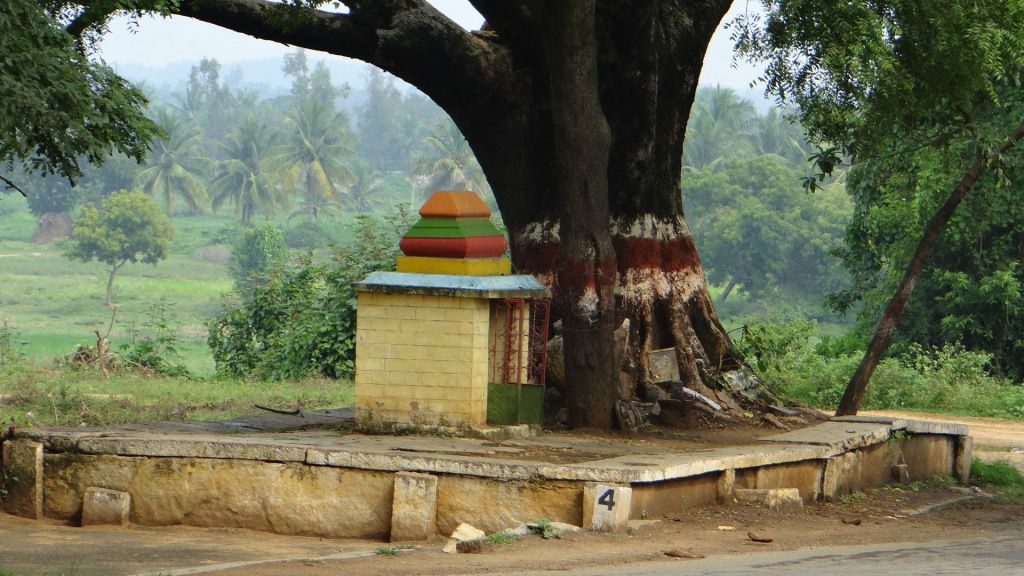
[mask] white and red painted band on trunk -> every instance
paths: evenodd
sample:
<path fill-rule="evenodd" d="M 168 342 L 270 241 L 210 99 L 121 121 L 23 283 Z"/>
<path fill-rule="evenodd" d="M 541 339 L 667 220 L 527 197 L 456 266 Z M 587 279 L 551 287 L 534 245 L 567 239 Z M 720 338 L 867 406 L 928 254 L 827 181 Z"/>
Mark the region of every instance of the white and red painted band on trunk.
<path fill-rule="evenodd" d="M 615 292 L 627 305 L 645 307 L 651 305 L 655 300 L 670 298 L 686 300 L 705 285 L 699 257 L 691 235 L 683 217 L 661 218 L 650 215 L 627 218 L 613 218 L 610 224 L 617 260 L 617 278 Z M 530 224 L 512 233 L 512 259 L 518 270 L 535 275 L 549 287 L 555 284 L 559 245 L 559 227 L 556 221 L 545 221 Z"/>

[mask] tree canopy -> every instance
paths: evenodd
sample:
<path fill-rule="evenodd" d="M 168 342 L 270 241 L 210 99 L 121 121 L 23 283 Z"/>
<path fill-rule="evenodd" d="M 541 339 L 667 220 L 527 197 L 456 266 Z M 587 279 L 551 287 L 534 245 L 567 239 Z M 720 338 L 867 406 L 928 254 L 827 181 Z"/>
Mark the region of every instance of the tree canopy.
<path fill-rule="evenodd" d="M 60 2 L 37 2 L 30 0 L 7 0 L 0 14 L 0 91 L 0 161 L 45 174 L 57 174 L 73 179 L 81 175 L 83 161 L 100 165 L 114 150 L 140 161 L 144 158 L 150 140 L 157 132 L 156 126 L 143 114 L 146 100 L 141 91 L 117 75 L 112 69 L 90 58 L 61 24 L 68 7 Z"/>
<path fill-rule="evenodd" d="M 154 264 L 167 257 L 169 245 L 174 236 L 174 227 L 170 220 L 163 214 L 149 195 L 138 191 L 123 191 L 112 195 L 97 206 L 88 205 L 83 208 L 73 228 L 72 241 L 65 250 L 65 257 L 83 261 L 95 260 L 110 265 L 105 304 L 112 306 L 112 285 L 117 271 L 126 264 L 139 262 Z"/>

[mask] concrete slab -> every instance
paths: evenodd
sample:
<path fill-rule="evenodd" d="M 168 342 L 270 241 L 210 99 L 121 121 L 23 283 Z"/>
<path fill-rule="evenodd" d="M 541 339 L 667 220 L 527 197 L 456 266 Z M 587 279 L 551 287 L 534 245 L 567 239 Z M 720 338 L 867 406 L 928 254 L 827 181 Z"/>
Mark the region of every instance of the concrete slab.
<path fill-rule="evenodd" d="M 881 424 L 887 425 L 893 430 L 904 430 L 910 433 L 956 435 L 966 435 L 968 431 L 968 425 L 948 422 L 916 420 L 893 416 L 865 415 L 857 415 L 855 416 L 834 417 L 829 420 L 835 422 Z"/>
<path fill-rule="evenodd" d="M 836 421 L 831 421 L 814 426 L 764 438 L 765 441 L 772 442 L 792 443 L 825 446 L 833 452 L 829 456 L 841 453 L 850 450 L 878 444 L 888 439 L 892 429 L 889 424 Z"/>
<path fill-rule="evenodd" d="M 530 275 L 502 275 L 488 276 L 414 273 L 402 272 L 381 272 L 372 272 L 362 281 L 353 283 L 353 288 L 357 291 L 364 292 L 397 293 L 492 299 L 497 298 L 550 298 L 550 291 L 534 277 Z"/>
<path fill-rule="evenodd" d="M 741 445 L 706 449 L 687 444 L 642 441 L 618 442 L 605 438 L 554 434 L 500 442 L 469 438 L 367 435 L 335 430 L 212 433 L 204 426 L 176 428 L 173 424 L 117 429 L 19 429 L 10 445 L 32 443 L 44 450 L 44 514 L 55 519 L 77 520 L 88 488 L 99 487 L 132 494 L 132 524 L 174 524 L 244 527 L 281 533 L 415 540 L 437 531 L 448 532 L 464 521 L 491 532 L 539 518 L 583 525 L 584 502 L 591 500 L 590 524 L 603 493 L 584 495 L 586 485 L 627 488 L 631 506 L 623 506 L 626 496 L 614 491 L 612 512 L 628 509 L 626 518 L 679 512 L 686 507 L 730 499 L 734 489 L 797 488 L 806 500 L 889 482 L 893 449 L 905 455 L 912 474 L 951 473 L 957 436 L 926 431 L 888 442 L 894 425 L 908 431 L 912 422 L 889 418 L 888 423 L 835 421 Z"/>

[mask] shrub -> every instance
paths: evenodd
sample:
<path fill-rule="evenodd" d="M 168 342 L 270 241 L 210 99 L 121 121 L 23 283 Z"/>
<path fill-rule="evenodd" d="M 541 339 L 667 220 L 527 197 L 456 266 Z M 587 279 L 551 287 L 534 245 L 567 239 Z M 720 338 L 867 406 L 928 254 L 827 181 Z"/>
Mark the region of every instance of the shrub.
<path fill-rule="evenodd" d="M 138 327 L 133 322 L 129 330 L 130 341 L 121 347 L 122 356 L 130 368 L 140 368 L 170 377 L 191 377 L 190 371 L 184 366 L 173 362 L 179 357 L 177 347 L 179 340 L 177 327 L 172 325 L 167 318 L 168 308 L 166 304 L 151 305 L 147 319 Z"/>
<path fill-rule="evenodd" d="M 366 217 L 357 218 L 352 241 L 335 250 L 331 259 L 322 263 L 315 261 L 311 255 L 304 256 L 295 267 L 279 266 L 270 270 L 263 282 L 251 285 L 248 290 L 239 290 L 224 303 L 224 312 L 208 324 L 210 345 L 219 373 L 234 375 L 252 375 L 273 379 L 293 378 L 315 373 L 335 378 L 349 376 L 354 372 L 356 312 L 356 296 L 350 285 L 372 271 L 393 269 L 398 251 L 398 241 L 408 224 L 408 214 L 401 212 L 395 216 L 382 220 Z"/>
<path fill-rule="evenodd" d="M 236 287 L 244 291 L 248 289 L 271 270 L 282 267 L 288 260 L 289 252 L 280 229 L 271 225 L 265 225 L 245 230 L 234 244 L 229 262 L 229 269 L 235 280 Z"/>
<path fill-rule="evenodd" d="M 989 373 L 990 354 L 966 350 L 958 345 L 947 345 L 940 348 L 926 348 L 916 345 L 907 345 L 894 352 L 878 365 L 860 405 L 862 409 L 907 409 L 940 410 L 991 416 L 1024 417 L 1024 387 Z M 852 337 L 823 340 L 814 345 L 813 324 L 796 322 L 776 324 L 767 323 L 747 328 L 737 343 L 767 385 L 776 392 L 818 407 L 831 408 L 837 406 L 849 380 L 862 359 L 863 351 L 858 349 L 846 351 L 856 339 Z"/>
<path fill-rule="evenodd" d="M 293 226 L 285 230 L 283 236 L 285 242 L 290 248 L 297 249 L 312 249 L 323 248 L 332 242 L 332 238 L 320 225 L 315 222 L 309 222 Z"/>
<path fill-rule="evenodd" d="M 0 217 L 5 216 L 9 216 L 28 211 L 27 199 L 18 193 L 9 191 L 5 193 L 0 189 Z"/>

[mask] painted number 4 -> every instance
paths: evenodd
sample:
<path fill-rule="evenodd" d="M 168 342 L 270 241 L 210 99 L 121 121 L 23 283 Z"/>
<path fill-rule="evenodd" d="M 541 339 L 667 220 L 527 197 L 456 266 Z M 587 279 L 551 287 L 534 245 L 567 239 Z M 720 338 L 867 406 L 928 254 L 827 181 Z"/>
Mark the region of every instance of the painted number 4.
<path fill-rule="evenodd" d="M 606 506 L 609 511 L 613 509 L 615 505 L 614 496 L 614 489 L 608 489 L 598 498 L 597 503 L 600 505 Z"/>

